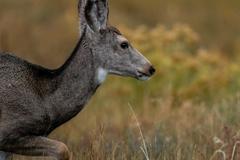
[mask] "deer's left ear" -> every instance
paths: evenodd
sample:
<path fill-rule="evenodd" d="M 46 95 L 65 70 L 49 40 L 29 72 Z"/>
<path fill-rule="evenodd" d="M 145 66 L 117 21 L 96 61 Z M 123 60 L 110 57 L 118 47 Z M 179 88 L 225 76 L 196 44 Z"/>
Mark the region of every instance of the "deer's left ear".
<path fill-rule="evenodd" d="M 87 0 L 87 2 L 85 8 L 85 16 L 87 23 L 87 24 L 93 31 L 97 32 L 101 30 L 101 29 L 105 29 L 107 28 L 108 16 L 109 11 L 108 6 L 108 0 Z"/>

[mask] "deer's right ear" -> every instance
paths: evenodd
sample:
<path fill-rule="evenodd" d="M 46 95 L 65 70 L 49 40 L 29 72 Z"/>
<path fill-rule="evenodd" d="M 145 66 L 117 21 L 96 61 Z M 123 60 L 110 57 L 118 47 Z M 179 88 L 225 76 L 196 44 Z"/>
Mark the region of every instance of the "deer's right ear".
<path fill-rule="evenodd" d="M 79 5 L 79 10 L 81 21 L 81 28 L 83 28 L 87 26 L 92 30 L 95 32 L 99 32 L 101 29 L 105 29 L 107 28 L 108 16 L 109 9 L 108 8 L 108 1 L 106 0 L 80 0 Z"/>

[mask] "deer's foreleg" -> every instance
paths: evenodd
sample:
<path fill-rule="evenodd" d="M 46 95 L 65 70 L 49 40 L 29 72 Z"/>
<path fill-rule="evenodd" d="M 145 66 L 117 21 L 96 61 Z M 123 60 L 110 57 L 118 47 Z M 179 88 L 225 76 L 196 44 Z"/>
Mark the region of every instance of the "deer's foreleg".
<path fill-rule="evenodd" d="M 25 137 L 18 140 L 15 144 L 6 147 L 7 152 L 28 156 L 38 156 L 53 157 L 57 159 L 55 160 L 70 160 L 70 153 L 67 147 L 64 143 L 53 140 L 43 137 Z"/>

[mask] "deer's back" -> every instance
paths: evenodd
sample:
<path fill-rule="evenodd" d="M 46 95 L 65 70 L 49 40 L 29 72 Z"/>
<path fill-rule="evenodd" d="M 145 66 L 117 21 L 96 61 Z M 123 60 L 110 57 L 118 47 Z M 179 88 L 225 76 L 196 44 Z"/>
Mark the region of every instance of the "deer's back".
<path fill-rule="evenodd" d="M 5 139 L 7 142 L 6 135 L 9 140 L 14 140 L 15 137 L 24 136 L 31 134 L 35 135 L 40 134 L 44 131 L 46 126 L 40 124 L 46 124 L 49 119 L 46 114 L 46 111 L 43 104 L 43 99 L 41 91 L 38 89 L 42 87 L 37 84 L 38 81 L 43 81 L 47 78 L 43 78 L 40 76 L 40 72 L 29 63 L 16 57 L 6 54 L 0 54 L 0 145 L 1 143 L 1 139 Z"/>
<path fill-rule="evenodd" d="M 34 92 L 35 91 L 31 91 L 33 88 L 35 82 L 34 81 L 38 79 L 38 77 L 34 77 L 34 71 L 29 63 L 17 57 L 7 54 L 0 54 L 0 103 L 3 103 L 1 99 L 5 97 L 8 99 L 12 97 L 19 98 L 21 98 L 18 96 L 24 97 L 22 96 L 27 95 Z"/>

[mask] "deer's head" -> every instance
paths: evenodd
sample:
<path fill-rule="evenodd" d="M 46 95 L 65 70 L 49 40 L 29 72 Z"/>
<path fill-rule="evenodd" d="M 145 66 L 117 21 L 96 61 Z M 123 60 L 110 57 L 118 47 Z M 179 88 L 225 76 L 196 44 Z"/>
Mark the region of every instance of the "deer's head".
<path fill-rule="evenodd" d="M 93 51 L 95 59 L 98 64 L 99 68 L 99 76 L 100 82 L 107 73 L 123 76 L 128 76 L 133 77 L 140 80 L 147 80 L 154 74 L 155 70 L 151 64 L 140 52 L 135 49 L 125 37 L 121 34 L 119 30 L 113 27 L 108 26 L 108 4 L 107 0 L 80 0 L 79 7 L 79 11 L 81 22 L 81 33 L 84 30 L 89 43 Z"/>

